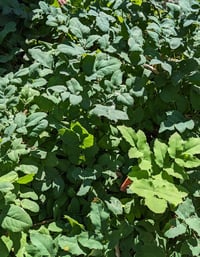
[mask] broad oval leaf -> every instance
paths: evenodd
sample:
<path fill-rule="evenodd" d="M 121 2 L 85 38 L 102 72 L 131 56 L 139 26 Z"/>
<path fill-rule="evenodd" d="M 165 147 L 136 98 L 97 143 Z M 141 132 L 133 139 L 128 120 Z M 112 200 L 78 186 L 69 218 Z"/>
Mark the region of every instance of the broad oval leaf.
<path fill-rule="evenodd" d="M 0 217 L 1 222 L 1 226 L 5 229 L 9 231 L 16 232 L 20 232 L 29 228 L 32 226 L 32 221 L 28 213 L 22 208 L 16 205 L 12 204 L 11 205 L 4 209 L 1 214 Z"/>

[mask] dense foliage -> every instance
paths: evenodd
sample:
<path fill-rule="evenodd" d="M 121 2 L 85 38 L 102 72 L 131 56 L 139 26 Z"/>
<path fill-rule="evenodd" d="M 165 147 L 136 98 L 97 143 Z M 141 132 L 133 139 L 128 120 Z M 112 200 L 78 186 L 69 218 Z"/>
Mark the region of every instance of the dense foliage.
<path fill-rule="evenodd" d="M 73 0 L 60 8 L 57 2 L 7 0 L 0 3 L 1 15 L 0 40 L 1 44 L 0 63 L 0 222 L 0 257 L 88 256 L 123 257 L 177 257 L 200 256 L 200 158 L 199 120 L 200 102 L 200 20 L 200 2 L 196 0 L 163 1 L 121 0 Z M 120 191 L 120 187 L 127 175 L 133 182 L 125 192 Z"/>

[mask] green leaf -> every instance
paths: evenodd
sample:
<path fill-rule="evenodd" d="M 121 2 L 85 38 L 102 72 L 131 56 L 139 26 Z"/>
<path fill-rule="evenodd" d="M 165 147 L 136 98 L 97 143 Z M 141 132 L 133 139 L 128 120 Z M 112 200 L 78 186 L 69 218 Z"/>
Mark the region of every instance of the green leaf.
<path fill-rule="evenodd" d="M 164 165 L 164 163 L 168 147 L 167 146 L 165 143 L 163 143 L 157 139 L 154 142 L 154 151 L 155 161 L 158 166 L 162 168 Z"/>
<path fill-rule="evenodd" d="M 50 68 L 50 70 L 53 66 L 53 57 L 51 53 L 49 52 L 45 52 L 41 50 L 36 48 L 33 48 L 28 50 L 30 55 L 32 56 L 32 58 L 42 65 L 47 68 Z"/>
<path fill-rule="evenodd" d="M 164 213 L 167 207 L 167 201 L 166 201 L 163 199 L 156 198 L 155 196 L 150 196 L 146 198 L 145 199 L 145 204 L 152 212 L 157 213 Z"/>
<path fill-rule="evenodd" d="M 9 172 L 6 174 L 0 177 L 0 183 L 3 182 L 15 182 L 18 177 L 17 173 L 14 171 L 10 171 L 12 172 Z"/>
<path fill-rule="evenodd" d="M 32 127 L 38 125 L 39 121 L 40 121 L 46 117 L 47 115 L 46 113 L 42 112 L 37 112 L 30 114 L 27 118 L 26 123 L 26 127 Z"/>
<path fill-rule="evenodd" d="M 145 202 L 149 208 L 150 209 L 157 213 L 163 213 L 165 210 L 167 206 L 166 204 L 167 202 L 176 206 L 182 202 L 184 197 L 188 194 L 184 192 L 179 190 L 175 185 L 167 181 L 162 179 L 160 175 L 156 175 L 158 176 L 154 176 L 154 179 L 137 179 L 133 177 L 130 178 L 134 181 L 133 182 L 130 186 L 130 190 L 140 196 L 145 198 Z M 157 202 L 161 204 L 161 205 L 157 207 L 155 206 L 154 208 L 154 202 L 157 203 Z M 162 201 L 157 200 L 158 198 L 162 200 Z"/>
<path fill-rule="evenodd" d="M 171 136 L 170 136 L 168 144 L 169 145 L 168 150 L 168 152 L 171 158 L 175 159 L 177 155 L 178 156 L 181 152 L 182 154 L 183 148 L 184 150 L 183 146 L 184 142 L 180 135 L 177 133 L 175 133 Z"/>
<path fill-rule="evenodd" d="M 143 131 L 139 130 L 137 133 L 137 146 L 139 151 L 143 153 L 143 158 L 146 160 L 151 161 L 151 151 L 149 145 L 148 145 L 146 137 Z"/>
<path fill-rule="evenodd" d="M 182 155 L 191 155 L 200 154 L 200 138 L 192 138 L 194 137 L 190 138 L 184 143 L 184 153 L 183 151 Z"/>
<path fill-rule="evenodd" d="M 21 205 L 23 208 L 35 213 L 38 213 L 40 209 L 39 205 L 35 202 L 31 200 L 27 199 L 23 199 L 22 201 L 21 199 Z"/>
<path fill-rule="evenodd" d="M 191 199 L 187 198 L 186 198 L 184 202 L 179 205 L 177 211 L 176 209 L 176 214 L 180 219 L 184 220 L 195 214 L 195 208 L 193 203 Z"/>
<path fill-rule="evenodd" d="M 119 71 L 121 66 L 121 61 L 119 59 L 112 57 L 111 58 L 107 58 L 107 56 L 103 54 L 100 54 L 96 56 L 96 60 L 94 66 L 95 72 L 96 70 L 96 75 L 101 78 L 103 78 L 103 77 L 111 74 L 115 72 L 115 71 Z"/>
<path fill-rule="evenodd" d="M 78 226 L 83 230 L 85 230 L 84 227 L 85 226 L 79 223 L 79 222 L 67 215 L 64 215 L 64 218 L 68 220 L 68 221 L 72 227 L 77 226 Z"/>
<path fill-rule="evenodd" d="M 178 37 L 174 38 L 173 38 L 169 40 L 169 44 L 171 49 L 174 49 L 172 50 L 179 48 L 177 47 L 181 47 L 180 46 L 182 42 L 181 43 L 182 39 L 180 38 L 176 38 Z"/>
<path fill-rule="evenodd" d="M 92 202 L 91 205 L 91 211 L 88 215 L 92 223 L 97 231 L 101 231 L 101 229 L 105 229 L 106 228 L 106 224 L 109 218 L 109 215 L 105 210 L 102 204 L 103 203 L 98 203 Z"/>
<path fill-rule="evenodd" d="M 172 162 L 171 167 L 168 167 L 164 168 L 164 171 L 166 171 L 168 175 L 169 175 L 176 178 L 183 180 L 189 179 L 188 178 L 188 176 L 185 170 L 181 164 L 181 166 L 176 164 L 176 160 L 175 158 L 175 163 L 173 163 Z"/>
<path fill-rule="evenodd" d="M 3 236 L 0 238 L 0 242 L 1 256 L 4 257 L 9 257 L 10 249 L 11 251 L 12 244 L 11 239 L 10 241 L 7 237 Z"/>
<path fill-rule="evenodd" d="M 32 226 L 32 221 L 30 217 L 27 212 L 26 212 L 20 207 L 13 204 L 11 204 L 11 205 L 4 209 L 0 215 L 1 225 L 4 229 L 14 232 L 19 232 L 29 228 Z"/>
<path fill-rule="evenodd" d="M 36 247 L 37 251 L 38 252 L 42 255 L 40 256 L 55 256 L 56 249 L 55 249 L 53 244 L 53 240 L 50 235 L 40 233 L 32 230 L 30 233 L 30 240 L 32 244 Z"/>
<path fill-rule="evenodd" d="M 5 193 L 9 192 L 14 189 L 14 187 L 12 183 L 8 182 L 0 182 L 0 192 Z"/>
<path fill-rule="evenodd" d="M 108 31 L 110 27 L 109 21 L 107 16 L 104 12 L 100 12 L 98 15 L 97 17 L 96 15 L 96 24 L 99 29 L 103 32 L 108 32 Z"/>
<path fill-rule="evenodd" d="M 128 114 L 127 116 L 126 112 L 120 110 L 116 110 L 114 106 L 104 106 L 100 104 L 97 104 L 95 108 L 90 111 L 90 114 L 97 115 L 95 116 L 102 117 L 102 116 L 108 118 L 110 120 L 117 122 L 119 120 L 128 120 Z"/>
<path fill-rule="evenodd" d="M 175 161 L 179 166 L 187 168 L 195 168 L 200 166 L 200 159 L 196 157 L 193 157 L 189 155 L 187 156 L 182 156 L 185 158 L 181 159 L 183 158 L 175 158 Z"/>
<path fill-rule="evenodd" d="M 59 237 L 58 239 L 58 243 L 61 249 L 72 254 L 74 256 L 79 256 L 83 254 L 84 254 L 84 253 L 81 248 L 80 248 L 76 237 L 69 237 L 62 235 L 64 236 Z"/>
<path fill-rule="evenodd" d="M 57 46 L 57 48 L 59 52 L 63 53 L 69 56 L 78 56 L 84 54 L 85 52 L 83 48 L 77 45 L 73 44 L 72 45 L 72 46 L 61 44 Z"/>
<path fill-rule="evenodd" d="M 70 94 L 69 99 L 70 103 L 73 105 L 77 105 L 81 103 L 82 101 L 82 96 L 78 95 Z"/>
<path fill-rule="evenodd" d="M 132 106 L 134 104 L 134 100 L 132 96 L 128 93 L 124 93 L 122 94 L 121 94 L 117 96 L 117 100 L 121 103 L 128 106 Z"/>
<path fill-rule="evenodd" d="M 72 94 L 75 94 L 81 91 L 83 91 L 83 88 L 80 84 L 75 78 L 71 78 L 70 80 L 66 82 L 66 84 Z"/>
<path fill-rule="evenodd" d="M 16 114 L 15 119 L 15 123 L 16 123 L 18 128 L 20 128 L 24 126 L 25 124 L 26 119 L 26 115 L 24 113 L 20 112 Z"/>
<path fill-rule="evenodd" d="M 89 237 L 89 233 L 87 232 L 82 232 L 81 234 L 77 236 L 77 239 L 80 244 L 84 247 L 88 248 L 89 249 L 96 249 L 101 250 L 103 249 L 103 245 L 98 241 L 93 238 Z"/>
<path fill-rule="evenodd" d="M 198 217 L 194 217 L 196 216 L 188 218 L 185 220 L 185 221 L 187 225 L 188 225 L 190 229 L 194 230 L 198 235 L 199 237 L 200 235 L 200 218 Z"/>
<path fill-rule="evenodd" d="M 186 232 L 187 228 L 184 224 L 181 223 L 177 224 L 178 225 L 172 227 L 168 230 L 166 231 L 164 235 L 168 238 L 174 238 L 184 234 Z"/>
<path fill-rule="evenodd" d="M 11 21 L 6 24 L 5 25 L 3 29 L 2 31 L 1 29 L 0 36 L 0 44 L 2 44 L 4 39 L 5 39 L 5 38 L 9 33 L 17 31 L 16 30 L 16 23 Z"/>
<path fill-rule="evenodd" d="M 112 197 L 108 200 L 110 201 L 105 201 L 108 208 L 111 212 L 113 212 L 114 215 L 121 215 L 123 212 L 122 204 L 119 199 L 115 198 L 116 197 Z"/>
<path fill-rule="evenodd" d="M 145 244 L 138 244 L 138 246 L 136 248 L 136 252 L 135 257 L 146 257 L 147 251 L 148 253 L 148 257 L 165 257 L 165 253 L 163 249 L 155 244 L 153 243 L 147 243 Z"/>
<path fill-rule="evenodd" d="M 166 113 L 167 117 L 167 118 L 165 121 L 161 122 L 160 126 L 159 133 L 161 133 L 167 130 L 171 131 L 176 130 L 177 130 L 181 133 L 182 133 L 187 129 L 192 130 L 194 127 L 194 121 L 192 120 L 187 120 L 179 111 L 173 110 L 175 111 L 169 111 Z"/>
<path fill-rule="evenodd" d="M 34 176 L 36 174 L 28 174 L 24 176 L 19 178 L 16 182 L 19 184 L 27 184 L 31 182 L 32 180 L 33 182 Z"/>
<path fill-rule="evenodd" d="M 94 136 L 87 131 L 79 122 L 75 122 L 73 123 L 72 121 L 71 125 L 71 129 L 75 132 L 80 135 L 80 138 L 82 142 L 81 147 L 84 149 L 92 147 L 94 144 Z"/>
<path fill-rule="evenodd" d="M 129 159 L 130 158 L 142 158 L 143 157 L 143 153 L 139 151 L 138 151 L 136 147 L 131 147 L 128 152 Z"/>
<path fill-rule="evenodd" d="M 32 175 L 28 177 L 25 177 L 25 179 L 32 179 L 30 178 L 38 172 L 38 167 L 34 165 L 28 164 L 22 164 L 20 165 L 17 167 L 16 166 L 16 171 L 20 171 L 28 175 Z M 46 158 L 46 155 L 45 156 Z"/>
<path fill-rule="evenodd" d="M 119 126 L 116 128 L 118 128 L 123 137 L 131 146 L 135 147 L 135 142 L 137 139 L 136 133 L 135 132 L 132 128 L 124 126 Z"/>
<path fill-rule="evenodd" d="M 89 34 L 90 30 L 91 29 L 87 26 L 82 24 L 78 18 L 77 17 L 73 17 L 73 19 L 72 17 L 69 23 L 69 28 L 72 33 L 78 38 L 80 38 L 80 39 L 84 37 L 85 34 Z"/>

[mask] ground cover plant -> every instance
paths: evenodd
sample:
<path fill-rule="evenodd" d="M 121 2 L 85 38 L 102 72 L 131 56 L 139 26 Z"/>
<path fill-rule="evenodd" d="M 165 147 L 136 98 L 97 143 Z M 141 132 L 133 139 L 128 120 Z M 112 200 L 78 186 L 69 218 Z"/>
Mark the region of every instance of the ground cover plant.
<path fill-rule="evenodd" d="M 0 40 L 1 44 L 0 63 L 0 251 L 1 257 L 69 257 L 74 256 L 127 257 L 179 257 L 200 256 L 200 141 L 199 137 L 200 85 L 200 21 L 200 2 L 196 0 L 162 1 L 148 0 L 102 0 L 98 1 L 72 0 L 61 7 L 57 1 L 26 1 L 8 0 L 0 3 L 1 17 Z M 120 187 L 127 177 L 132 183 L 127 187 Z"/>

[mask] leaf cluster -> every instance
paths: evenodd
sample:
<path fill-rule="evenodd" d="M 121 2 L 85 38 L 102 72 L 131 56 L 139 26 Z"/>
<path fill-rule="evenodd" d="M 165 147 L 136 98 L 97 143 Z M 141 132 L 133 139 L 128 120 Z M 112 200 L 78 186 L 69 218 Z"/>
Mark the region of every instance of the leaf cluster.
<path fill-rule="evenodd" d="M 0 41 L 2 46 L 0 56 L 0 219 L 0 247 L 1 257 L 87 256 L 158 257 L 200 256 L 199 169 L 200 165 L 199 112 L 200 108 L 199 101 L 199 62 L 200 44 L 199 16 L 200 4 L 198 0 L 161 1 L 129 0 L 115 0 L 87 1 L 73 0 L 60 8 L 57 1 L 7 1 L 0 3 L 1 16 Z M 120 185 L 127 176 L 132 182 L 126 192 L 120 192 Z"/>

